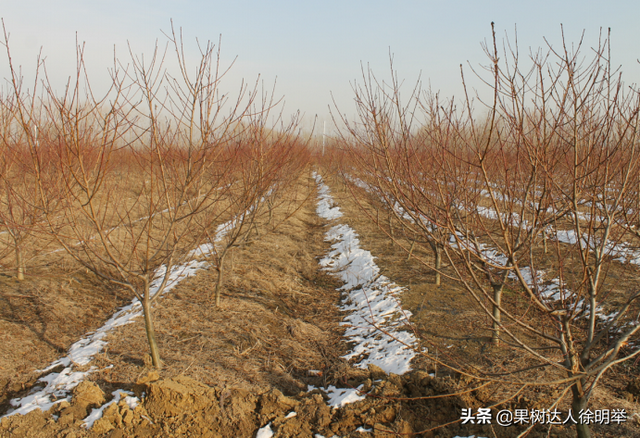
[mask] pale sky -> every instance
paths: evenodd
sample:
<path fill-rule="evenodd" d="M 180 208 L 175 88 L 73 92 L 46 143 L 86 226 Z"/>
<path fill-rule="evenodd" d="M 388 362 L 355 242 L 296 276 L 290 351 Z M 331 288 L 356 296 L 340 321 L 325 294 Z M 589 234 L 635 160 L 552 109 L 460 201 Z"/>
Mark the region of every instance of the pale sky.
<path fill-rule="evenodd" d="M 11 36 L 10 42 L 15 64 L 20 64 L 27 79 L 34 68 L 37 54 L 41 47 L 51 76 L 59 84 L 75 72 L 75 37 L 85 43 L 90 76 L 94 82 L 107 81 L 107 68 L 112 65 L 114 44 L 120 59 L 127 62 L 127 40 L 136 53 L 151 55 L 156 38 L 163 44 L 167 41 L 161 32 L 170 30 L 170 20 L 183 29 L 188 49 L 196 53 L 195 39 L 216 41 L 222 34 L 222 59 L 227 63 L 237 56 L 237 61 L 224 87 L 233 94 L 241 77 L 253 83 L 259 74 L 269 89 L 277 78 L 276 94 L 283 95 L 286 102 L 285 113 L 304 112 L 308 124 L 317 114 L 319 121 L 328 120 L 332 92 L 341 113 L 354 114 L 352 84 L 361 78 L 361 63 L 369 63 L 376 74 L 386 80 L 389 76 L 389 52 L 394 53 L 394 68 L 410 87 L 420 74 L 424 84 L 448 97 L 461 95 L 459 65 L 464 64 L 468 77 L 473 76 L 467 65 L 487 64 L 480 43 L 491 38 L 490 22 L 495 21 L 498 38 L 513 37 L 516 25 L 521 53 L 545 46 L 544 37 L 557 46 L 560 41 L 560 24 L 564 25 L 567 41 L 577 43 L 584 29 L 586 54 L 597 43 L 600 29 L 612 28 L 612 56 L 614 65 L 621 65 L 626 84 L 640 83 L 640 24 L 640 2 L 633 0 L 607 2 L 588 0 L 577 1 L 455 0 L 407 1 L 352 0 L 313 2 L 284 0 L 270 1 L 137 0 L 85 1 L 65 0 L 0 0 L 0 13 Z M 8 77 L 6 55 L 0 56 L 0 77 Z M 470 80 L 472 86 L 481 86 L 478 81 Z"/>

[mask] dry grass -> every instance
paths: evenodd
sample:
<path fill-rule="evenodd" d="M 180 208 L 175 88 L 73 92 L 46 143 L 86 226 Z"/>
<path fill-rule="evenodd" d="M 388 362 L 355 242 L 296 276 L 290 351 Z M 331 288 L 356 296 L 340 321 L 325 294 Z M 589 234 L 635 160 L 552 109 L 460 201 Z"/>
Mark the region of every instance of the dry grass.
<path fill-rule="evenodd" d="M 197 276 L 184 281 L 158 303 L 155 309 L 156 329 L 164 365 L 162 377 L 186 375 L 209 384 L 224 385 L 262 392 L 273 386 L 288 394 L 295 394 L 307 388 L 309 369 L 325 369 L 325 377 L 338 368 L 345 346 L 339 343 L 340 330 L 337 325 L 340 318 L 336 308 L 339 297 L 334 280 L 318 271 L 317 260 L 328 248 L 322 239 L 322 225 L 314 210 L 314 199 L 310 198 L 303 208 L 273 232 L 262 236 L 253 242 L 232 250 L 222 296 L 222 308 L 218 309 L 207 298 L 215 283 L 216 274 L 214 270 L 201 271 Z M 111 335 L 107 352 L 101 355 L 98 362 L 99 366 L 114 365 L 111 369 L 96 375 L 97 379 L 115 383 L 134 382 L 142 372 L 147 348 L 141 319 Z M 274 216 L 289 215 L 284 206 Z M 298 196 L 305 197 L 308 193 L 300 192 Z"/>
<path fill-rule="evenodd" d="M 61 356 L 71 345 L 87 332 L 98 328 L 121 306 L 131 299 L 126 293 L 96 280 L 94 276 L 87 274 L 84 269 L 78 271 L 63 253 L 56 253 L 47 264 L 37 265 L 28 271 L 28 275 L 22 283 L 7 275 L 0 275 L 0 408 L 4 409 L 8 400 L 33 383 L 39 375 L 37 371 Z"/>
<path fill-rule="evenodd" d="M 275 387 L 287 395 L 300 397 L 308 384 L 319 385 L 333 384 L 346 375 L 352 385 L 375 379 L 366 372 L 350 370 L 341 358 L 348 346 L 341 339 L 338 281 L 318 269 L 318 260 L 330 247 L 323 239 L 326 228 L 315 212 L 315 183 L 307 177 L 298 186 L 294 196 L 308 201 L 288 220 L 266 235 L 264 223 L 257 223 L 259 238 L 231 250 L 222 296 L 222 308 L 216 309 L 208 298 L 215 283 L 215 269 L 205 270 L 185 280 L 155 304 L 156 331 L 164 364 L 161 379 L 186 376 L 214 387 L 265 394 Z M 22 282 L 3 276 L 2 321 L 9 339 L 0 366 L 12 368 L 7 375 L 13 389 L 4 388 L 3 397 L 14 396 L 23 383 L 27 389 L 37 374 L 28 371 L 44 367 L 84 333 L 99 326 L 123 299 L 85 273 L 66 269 L 58 271 L 59 275 Z M 413 313 L 412 320 L 423 344 L 445 362 L 509 367 L 520 359 L 510 351 L 488 346 L 487 318 L 481 314 L 465 292 L 444 278 L 442 287 L 433 286 L 434 275 L 390 241 L 362 212 L 336 179 L 326 178 L 344 215 L 339 222 L 348 223 L 359 234 L 362 247 L 372 252 L 384 274 L 407 289 L 402 298 L 403 306 Z M 375 391 L 364 403 L 334 414 L 334 422 L 351 421 L 348 431 L 374 418 L 367 410 L 371 408 L 377 417 L 391 406 L 397 414 L 394 427 L 407 420 L 411 431 L 423 430 L 457 419 L 459 406 L 481 407 L 514 392 L 510 387 L 491 387 L 457 398 L 426 400 L 395 399 L 455 392 L 475 384 L 421 356 L 413 363 L 415 369 L 432 372 L 445 379 L 433 379 L 417 372 L 403 380 L 389 376 L 389 394 L 380 383 L 381 398 Z M 108 337 L 108 347 L 92 361 L 100 370 L 89 376 L 107 393 L 118 388 L 144 390 L 135 383 L 149 372 L 148 346 L 141 318 L 118 329 Z M 591 403 L 602 408 L 624 408 L 633 413 L 639 406 L 619 398 L 629 374 L 610 377 L 595 395 Z M 506 405 L 512 407 L 542 407 L 553 393 L 531 389 Z M 599 436 L 634 436 L 638 430 L 631 421 L 619 427 L 593 428 Z M 491 433 L 454 424 L 453 428 L 436 429 L 431 436 L 450 436 L 462 433 Z M 553 429 L 550 435 L 540 428 L 530 436 L 572 436 L 569 429 Z M 284 204 L 275 211 L 274 223 L 292 213 Z M 511 430 L 496 428 L 496 436 L 507 437 Z M 322 377 L 309 377 L 308 370 L 322 370 Z M 414 256 L 428 259 L 432 256 L 417 249 Z M 41 272 L 52 274 L 54 265 Z M 350 410 L 357 411 L 357 417 L 350 417 Z M 10 295 L 27 294 L 29 299 Z M 632 374 L 636 368 L 626 368 Z"/>
<path fill-rule="evenodd" d="M 414 362 L 415 367 L 444 375 L 457 376 L 456 372 L 435 363 L 435 359 L 456 369 L 472 370 L 476 367 L 498 373 L 507 373 L 514 369 L 523 368 L 531 364 L 519 351 L 504 344 L 497 347 L 491 344 L 491 320 L 460 285 L 443 277 L 441 287 L 434 286 L 435 274 L 417 260 L 421 259 L 433 266 L 433 254 L 416 245 L 409 260 L 405 248 L 411 248 L 411 241 L 403 235 L 402 228 L 395 217 L 391 222 L 393 227 L 393 240 L 389 235 L 390 231 L 387 211 L 364 193 L 358 193 L 358 203 L 339 177 L 325 178 L 332 190 L 332 194 L 344 215 L 340 220 L 356 230 L 363 248 L 371 251 L 382 273 L 407 290 L 401 297 L 403 308 L 412 312 L 411 322 L 423 346 L 429 349 L 429 356 L 418 357 Z M 593 409 L 609 409 L 624 408 L 629 414 L 640 411 L 639 403 L 628 401 L 627 385 L 640 373 L 638 363 L 627 363 L 611 370 L 600 383 L 590 403 Z M 534 408 L 545 409 L 561 394 L 555 388 L 531 386 L 511 400 L 519 388 L 511 385 L 493 384 L 475 395 L 480 402 L 479 407 L 506 400 L 502 407 Z M 610 291 L 609 299 L 620 301 L 634 287 L 633 282 L 619 280 L 638 268 L 627 264 L 613 263 L 607 274 L 605 285 Z M 640 436 L 640 429 L 633 419 L 628 424 L 617 428 L 610 426 L 593 426 L 594 432 L 601 436 Z M 548 369 L 535 369 L 517 375 L 517 380 L 534 382 L 565 377 L 561 372 Z M 553 253 L 543 258 L 541 252 L 538 258 L 543 261 L 538 269 L 550 268 L 555 263 Z M 560 410 L 567 411 L 570 407 L 570 394 L 560 404 Z M 571 275 L 571 261 L 564 261 L 566 275 Z M 506 303 L 509 296 L 518 297 L 507 287 L 504 292 Z M 380 218 L 386 233 L 377 226 L 372 219 Z M 443 273 L 454 274 L 444 262 Z M 528 317 L 534 322 L 536 315 L 530 312 Z M 513 325 L 509 329 L 517 330 Z"/>

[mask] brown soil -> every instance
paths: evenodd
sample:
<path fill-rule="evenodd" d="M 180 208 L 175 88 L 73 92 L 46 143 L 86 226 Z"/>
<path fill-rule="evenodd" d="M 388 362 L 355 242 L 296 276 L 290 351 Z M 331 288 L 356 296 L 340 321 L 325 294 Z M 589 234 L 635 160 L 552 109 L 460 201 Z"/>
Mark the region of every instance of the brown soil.
<path fill-rule="evenodd" d="M 87 383 L 75 390 L 72 403 L 60 403 L 48 413 L 34 411 L 23 417 L 10 417 L 2 421 L 0 436 L 38 436 L 93 437 L 104 436 L 151 437 L 155 436 L 174 437 L 188 436 L 227 437 L 253 437 L 260 426 L 269 424 L 277 437 L 312 437 L 317 433 L 328 437 L 336 435 L 344 437 L 391 437 L 427 429 L 431 425 L 451 421 L 452 414 L 473 400 L 467 396 L 417 401 L 402 399 L 428 396 L 451 389 L 457 385 L 449 379 L 435 379 L 423 372 L 415 372 L 402 377 L 392 375 L 372 383 L 373 377 L 382 377 L 385 373 L 373 367 L 370 371 L 359 370 L 352 375 L 348 382 L 363 384 L 370 397 L 336 410 L 327 405 L 322 393 L 317 390 L 289 397 L 276 388 L 258 392 L 242 389 L 208 385 L 183 375 L 147 383 L 139 387 L 147 393 L 143 404 L 131 409 L 123 402 L 110 405 L 89 432 L 83 429 L 81 420 L 90 409 L 104 401 L 100 388 L 94 383 Z M 432 432 L 424 432 L 421 436 L 451 436 L 468 432 L 469 428 L 455 424 Z M 477 433 L 491 433 L 491 428 L 474 428 Z M 359 432 L 358 428 L 368 429 L 368 433 Z"/>
<path fill-rule="evenodd" d="M 158 374 L 150 368 L 142 319 L 119 328 L 108 337 L 108 347 L 91 362 L 100 369 L 75 389 L 71 403 L 61 402 L 46 413 L 36 410 L 24 416 L 5 417 L 0 423 L 0 437 L 182 437 L 254 437 L 258 429 L 270 423 L 276 437 L 305 437 L 322 436 L 362 437 L 422 436 L 426 437 L 481 436 L 512 437 L 521 429 L 460 425 L 460 409 L 487 406 L 494 395 L 486 390 L 472 390 L 478 385 L 421 358 L 414 363 L 415 371 L 405 376 L 386 375 L 374 366 L 367 370 L 354 369 L 340 358 L 348 348 L 341 340 L 338 281 L 318 269 L 318 260 L 330 247 L 322 238 L 327 227 L 315 213 L 315 185 L 309 177 L 300 185 L 299 202 L 308 197 L 303 207 L 272 233 L 260 235 L 254 242 L 232 250 L 224 285 L 221 309 L 213 307 L 208 297 L 215 281 L 215 272 L 207 269 L 184 281 L 156 303 L 154 317 L 164 367 Z M 20 283 L 7 276 L 0 278 L 1 385 L 0 413 L 7 411 L 9 399 L 24 394 L 35 382 L 41 369 L 63 354 L 72 342 L 101 325 L 126 298 L 83 273 L 57 269 L 54 276 L 52 267 Z M 432 275 L 411 260 L 361 214 L 352 199 L 333 180 L 333 194 L 345 215 L 341 222 L 348 223 L 360 234 L 362 247 L 371 250 L 384 274 L 409 289 L 403 299 L 426 346 L 456 358 L 468 353 L 479 354 L 485 344 L 486 333 L 469 333 L 476 317 L 469 299 L 454 288 L 432 288 Z M 328 408 L 322 391 L 308 391 L 308 385 L 354 387 L 362 384 L 368 398 L 339 409 Z M 91 409 L 109 401 L 117 388 L 145 396 L 139 406 L 132 410 L 123 402 L 111 405 L 88 432 L 81 424 Z M 595 429 L 597 436 L 640 436 L 632 418 L 626 424 Z M 638 411 L 638 406 L 605 389 L 600 396 L 607 408 L 625 407 L 628 413 Z M 529 437 L 568 437 L 576 434 L 571 428 L 534 429 Z M 508 407 L 536 405 L 535 394 L 515 400 Z M 288 215 L 284 210 L 276 212 L 276 221 Z M 321 376 L 310 376 L 309 370 L 320 370 Z M 294 410 L 297 416 L 285 418 Z"/>

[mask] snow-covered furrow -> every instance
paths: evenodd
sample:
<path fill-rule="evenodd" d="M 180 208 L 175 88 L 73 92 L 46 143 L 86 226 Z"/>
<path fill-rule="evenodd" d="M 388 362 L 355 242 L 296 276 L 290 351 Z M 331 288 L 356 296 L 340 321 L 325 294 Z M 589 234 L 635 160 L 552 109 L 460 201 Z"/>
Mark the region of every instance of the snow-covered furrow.
<path fill-rule="evenodd" d="M 357 186 L 369 192 L 378 194 L 382 202 L 389 207 L 386 197 L 381 194 L 377 188 L 371 186 L 359 178 L 358 178 L 348 175 L 344 176 Z M 499 217 L 505 222 L 509 223 L 515 226 L 519 226 L 527 228 L 529 227 L 528 222 L 520 219 L 520 215 L 516 213 L 501 213 Z M 498 214 L 493 208 L 481 206 L 476 206 L 476 211 L 479 215 L 492 220 L 498 220 Z M 395 211 L 399 216 L 405 219 L 412 220 L 412 218 L 399 204 L 396 199 L 394 206 L 390 208 Z M 431 222 L 424 216 L 421 219 L 424 223 L 433 226 Z M 456 207 L 461 210 L 467 210 L 462 206 L 457 203 Z"/>
<path fill-rule="evenodd" d="M 536 277 L 534 278 L 530 267 L 519 268 L 520 273 L 527 284 L 530 288 L 534 289 L 537 283 L 538 289 L 538 293 L 541 299 L 552 306 L 554 302 L 565 301 L 564 308 L 573 308 L 576 313 L 586 311 L 587 303 L 584 298 L 578 298 L 575 292 L 562 286 L 561 278 L 554 278 L 550 280 L 545 280 L 545 271 L 540 270 L 536 272 Z M 601 306 L 597 306 L 595 310 L 597 321 L 605 325 L 615 317 L 617 313 L 606 314 Z M 511 272 L 508 277 L 516 281 L 517 277 L 514 272 Z M 619 330 L 624 327 L 618 327 Z"/>
<path fill-rule="evenodd" d="M 527 266 L 518 268 L 528 287 L 537 290 L 542 300 L 550 304 L 557 301 L 563 300 L 574 308 L 576 312 L 584 311 L 586 304 L 585 299 L 579 299 L 574 292 L 561 286 L 561 278 L 554 278 L 550 280 L 545 280 L 545 271 L 538 270 L 534 279 L 531 268 Z M 461 233 L 456 233 L 456 236 L 451 235 L 449 243 L 452 247 L 462 246 L 466 250 L 476 254 L 482 259 L 496 266 L 507 266 L 508 258 L 498 250 L 480 242 L 479 247 L 468 241 Z M 615 259 L 621 262 L 627 261 L 640 265 L 640 251 L 632 249 L 625 243 L 615 245 L 611 243 L 607 245 L 606 253 L 619 258 Z M 569 244 L 577 244 L 576 232 L 572 230 L 561 230 L 556 232 L 554 237 L 561 242 Z M 599 305 L 595 311 L 599 322 L 605 324 L 615 317 L 616 313 L 606 314 Z M 347 176 L 353 183 L 367 191 L 375 193 L 377 190 L 358 178 Z M 392 208 L 400 217 L 413 222 L 413 218 L 400 207 L 397 202 Z M 497 219 L 497 214 L 494 209 L 479 207 L 478 211 L 486 217 L 492 219 Z M 513 280 L 518 280 L 516 273 L 511 271 L 509 278 Z M 381 196 L 382 201 L 386 203 L 385 199 Z"/>
<path fill-rule="evenodd" d="M 46 411 L 54 405 L 63 401 L 71 401 L 70 392 L 88 375 L 98 369 L 92 366 L 87 371 L 77 371 L 76 367 L 89 365 L 94 356 L 100 352 L 107 345 L 106 336 L 116 328 L 134 322 L 134 319 L 142 315 L 142 305 L 136 297 L 130 304 L 122 308 L 117 312 L 100 328 L 73 344 L 68 351 L 66 356 L 55 361 L 41 372 L 45 373 L 62 365 L 62 370 L 58 372 L 51 372 L 38 380 L 42 384 L 33 388 L 29 396 L 13 399 L 9 402 L 14 408 L 4 415 L 25 414 L 35 409 Z M 207 268 L 209 263 L 195 258 L 210 255 L 213 249 L 211 244 L 204 244 L 190 252 L 189 256 L 194 258 L 186 263 L 172 267 L 167 284 L 163 292 L 165 294 L 173 289 L 183 280 L 196 274 L 199 270 Z M 150 286 L 150 292 L 152 296 L 156 293 L 166 272 L 166 266 L 162 265 L 157 270 L 153 281 Z M 235 218 L 218 226 L 216 233 L 216 241 L 220 240 L 237 224 Z"/>
<path fill-rule="evenodd" d="M 499 201 L 505 201 L 520 206 L 524 205 L 520 199 L 514 199 L 508 195 L 504 194 L 505 188 L 494 183 L 491 186 L 493 190 L 482 189 L 479 193 L 486 198 L 491 198 L 491 194 Z M 578 221 L 590 222 L 593 218 L 597 224 L 604 224 L 607 220 L 606 216 L 597 215 L 593 216 L 589 211 L 578 211 L 576 214 Z M 594 203 L 583 198 L 577 201 L 579 207 L 591 208 Z M 546 208 L 546 213 L 551 215 L 559 213 L 555 208 L 550 206 Z M 601 211 L 605 209 L 606 205 L 600 201 L 596 203 L 597 210 Z M 530 208 L 538 209 L 540 203 L 529 201 L 528 206 Z M 626 212 L 629 216 L 634 214 L 633 209 L 627 209 Z M 614 196 L 607 199 L 609 204 L 615 202 Z M 623 207 L 619 206 L 616 211 L 619 213 L 624 211 Z M 543 194 L 536 190 L 535 196 L 539 197 Z M 610 192 L 615 189 L 607 189 Z M 620 192 L 615 191 L 615 195 Z M 483 181 L 479 183 L 485 184 Z"/>
<path fill-rule="evenodd" d="M 480 243 L 479 248 L 467 240 L 461 233 L 457 232 L 456 236 L 451 235 L 449 241 L 449 245 L 456 247 L 462 245 L 465 250 L 475 253 L 481 258 L 499 266 L 506 266 L 507 261 L 507 257 L 498 251 Z M 418 215 L 414 213 L 414 215 L 409 214 L 396 200 L 392 209 L 402 218 L 414 224 L 413 216 L 419 216 L 420 220 L 431 229 L 436 226 L 423 215 Z M 376 193 L 384 204 L 389 208 L 389 204 L 384 196 L 379 193 L 378 189 L 370 186 L 365 182 L 358 178 L 348 176 L 346 177 L 359 187 L 371 193 Z"/>
<path fill-rule="evenodd" d="M 468 193 L 476 193 L 489 200 L 493 196 L 496 200 L 513 204 L 522 207 L 523 202 L 504 193 L 507 191 L 504 187 L 494 183 L 489 183 L 492 190 L 482 189 L 474 189 Z M 499 217 L 505 222 L 514 226 L 518 226 L 527 229 L 531 228 L 526 219 L 521 220 L 519 213 L 514 211 L 509 213 L 500 213 Z M 487 207 L 476 205 L 476 211 L 479 215 L 492 220 L 497 220 L 498 214 L 493 207 Z M 576 213 L 578 220 L 587 222 L 594 218 L 597 223 L 601 224 L 607 221 L 606 217 L 598 215 L 592 216 L 590 212 L 579 212 Z M 358 178 L 354 178 L 348 175 L 347 178 L 352 180 L 358 187 L 371 189 L 367 184 Z M 578 206 L 585 207 L 591 207 L 593 203 L 584 199 L 578 200 Z M 540 203 L 529 201 L 528 204 L 529 209 L 533 208 L 538 209 Z M 552 215 L 558 212 L 554 207 L 547 207 L 546 213 Z M 488 184 L 483 181 L 478 180 L 475 182 L 481 186 Z M 407 182 L 399 182 L 406 187 L 411 187 Z M 604 204 L 598 203 L 598 208 L 603 210 Z M 540 197 L 542 192 L 536 191 L 536 196 Z M 450 186 L 455 186 L 455 183 L 451 182 L 446 184 Z M 633 211 L 629 209 L 626 214 L 633 214 Z M 458 208 L 464 210 L 469 210 L 459 205 Z M 617 211 L 620 212 L 624 210 L 620 206 Z M 385 178 L 390 182 L 390 178 Z"/>
<path fill-rule="evenodd" d="M 636 265 L 640 265 L 640 249 L 633 247 L 630 243 L 626 242 L 614 243 L 610 241 L 607 241 L 604 248 L 605 254 L 614 257 L 616 261 L 623 263 L 627 262 Z M 559 230 L 555 233 L 558 241 L 564 243 L 571 245 L 574 245 L 578 243 L 578 238 L 575 230 Z M 585 247 L 589 246 L 593 249 L 600 244 L 593 241 L 589 243 L 583 235 L 582 240 L 582 245 Z"/>
<path fill-rule="evenodd" d="M 454 236 L 450 235 L 449 244 L 456 247 L 458 246 L 458 242 L 463 246 L 465 250 L 478 254 L 482 258 L 494 264 L 501 266 L 506 266 L 507 258 L 498 251 L 483 244 L 478 248 L 472 243 L 468 241 L 459 231 L 456 235 L 458 239 Z M 414 224 L 413 216 L 418 216 L 422 223 L 426 225 L 428 229 L 434 231 L 435 225 L 429 219 L 422 215 L 415 214 L 411 215 L 396 201 L 391 209 L 400 217 Z M 370 186 L 365 182 L 358 178 L 346 177 L 359 187 L 371 193 L 376 193 L 384 204 L 388 207 L 390 207 L 384 196 L 381 196 L 378 190 Z M 495 219 L 498 215 L 492 215 L 489 208 L 485 213 L 490 218 Z"/>
<path fill-rule="evenodd" d="M 376 365 L 388 372 L 403 374 L 411 369 L 410 362 L 416 356 L 417 341 L 414 335 L 407 327 L 411 314 L 401 308 L 398 297 L 404 289 L 380 274 L 380 270 L 370 252 L 361 248 L 356 232 L 346 224 L 339 224 L 331 227 L 325 234 L 325 240 L 333 242 L 332 249 L 320 262 L 321 266 L 342 280 L 344 284 L 340 289 L 346 293 L 340 309 L 348 313 L 342 324 L 346 327 L 345 337 L 354 344 L 345 358 L 349 360 L 354 359 L 356 367 L 365 368 L 370 364 Z M 323 183 L 320 175 L 314 174 L 319 189 L 318 215 L 327 220 L 334 220 L 342 216 L 339 207 L 335 206 L 328 186 Z"/>
<path fill-rule="evenodd" d="M 633 264 L 640 265 L 640 249 L 633 247 L 631 243 L 627 242 L 614 243 L 608 240 L 604 246 L 604 254 L 614 257 L 614 260 L 624 263 L 627 262 Z M 574 229 L 564 230 L 556 230 L 552 226 L 548 226 L 546 233 L 548 238 L 563 243 L 574 245 L 578 243 L 577 233 Z M 488 219 L 497 220 L 497 214 L 494 209 L 478 206 L 477 210 L 479 214 Z M 520 219 L 518 215 L 514 213 L 510 218 L 506 218 L 506 215 L 502 215 L 503 220 L 510 220 L 521 226 L 529 228 L 528 221 Z M 589 246 L 593 251 L 600 246 L 600 242 L 595 241 L 588 242 L 583 236 L 582 241 L 584 247 Z M 579 213 L 580 216 L 584 216 L 584 213 Z"/>
<path fill-rule="evenodd" d="M 624 263 L 628 262 L 632 264 L 640 265 L 640 249 L 627 242 L 615 243 L 607 240 L 604 248 L 605 254 L 614 257 L 614 260 Z M 548 238 L 563 243 L 573 245 L 578 242 L 576 230 L 556 230 L 552 226 L 548 226 L 546 233 Z M 503 221 L 517 227 L 523 227 L 529 230 L 530 226 L 526 219 L 521 219 L 517 213 L 507 214 L 501 212 L 500 217 Z M 498 213 L 492 207 L 476 206 L 476 212 L 481 216 L 491 220 L 498 220 Z M 365 182 L 357 178 L 347 176 L 355 185 L 370 192 L 374 192 L 377 190 L 371 187 Z M 405 212 L 396 201 L 392 208 L 401 217 L 408 220 L 412 220 L 410 215 Z M 599 246 L 599 242 L 593 242 L 589 243 L 583 238 L 582 242 L 585 247 L 589 245 L 593 251 Z M 589 213 L 578 212 L 579 220 L 589 220 Z M 604 219 L 598 216 L 597 221 L 604 221 Z M 386 203 L 383 196 L 381 199 Z"/>
<path fill-rule="evenodd" d="M 552 305 L 558 301 L 564 301 L 566 307 L 572 307 L 577 312 L 586 310 L 586 302 L 583 298 L 578 299 L 576 293 L 562 286 L 561 278 L 554 278 L 550 280 L 545 280 L 545 271 L 541 270 L 537 270 L 534 278 L 532 268 L 527 266 L 525 267 L 518 267 L 520 274 L 529 288 L 536 290 L 541 299 L 545 302 Z M 472 251 L 480 255 L 481 258 L 495 265 L 506 267 L 508 260 L 506 256 L 495 249 L 483 244 L 479 244 L 479 248 L 475 248 L 471 243 L 465 240 L 464 236 L 458 234 L 458 242 L 452 235 L 450 245 L 456 247 L 459 243 L 465 245 L 467 250 Z M 601 306 L 597 306 L 595 310 L 598 321 L 604 324 L 608 322 L 616 316 L 616 314 L 605 314 Z M 518 277 L 516 272 L 510 272 L 508 276 L 510 279 L 518 281 Z"/>
<path fill-rule="evenodd" d="M 359 178 L 356 178 L 346 174 L 345 178 L 349 180 L 359 187 L 370 193 L 375 193 L 379 197 L 381 202 L 396 213 L 400 217 L 413 223 L 414 221 L 412 216 L 395 200 L 393 206 L 390 205 L 385 196 L 376 188 L 371 186 Z M 434 230 L 435 226 L 426 216 L 420 214 L 420 219 L 425 226 L 430 230 Z"/>

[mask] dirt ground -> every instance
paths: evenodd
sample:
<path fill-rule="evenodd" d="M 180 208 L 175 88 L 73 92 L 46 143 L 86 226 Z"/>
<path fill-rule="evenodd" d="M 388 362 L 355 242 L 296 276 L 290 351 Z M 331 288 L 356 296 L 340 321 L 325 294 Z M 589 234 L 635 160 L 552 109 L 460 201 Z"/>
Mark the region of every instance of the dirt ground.
<path fill-rule="evenodd" d="M 375 202 L 365 194 L 356 192 L 357 203 L 353 194 L 343 183 L 342 178 L 334 177 L 331 181 L 334 197 L 345 213 L 341 220 L 357 230 L 363 247 L 369 250 L 377 257 L 376 261 L 382 273 L 408 289 L 402 297 L 403 308 L 411 312 L 414 329 L 425 348 L 434 356 L 451 365 L 461 367 L 473 363 L 483 367 L 499 366 L 522 359 L 512 350 L 491 346 L 490 319 L 477 309 L 477 305 L 465 291 L 453 282 L 443 278 L 441 286 L 435 287 L 435 274 L 421 264 L 418 259 L 426 260 L 433 265 L 433 254 L 415 249 L 410 258 L 405 249 L 412 247 L 410 241 L 403 236 L 401 227 L 395 218 L 389 219 L 385 208 L 376 211 Z M 639 362 L 629 361 L 611 370 L 601 381 L 590 402 L 591 409 L 625 409 L 629 416 L 640 411 L 636 388 L 640 369 Z M 513 410 L 517 408 L 546 409 L 560 392 L 552 388 L 527 388 L 514 399 L 496 408 Z M 623 426 L 592 426 L 592 432 L 597 436 L 640 436 L 637 415 Z M 513 394 L 516 389 L 503 386 L 492 385 L 472 394 L 482 407 L 490 405 Z M 436 375 L 457 375 L 449 370 L 435 365 L 426 358 L 418 359 L 419 367 L 437 371 Z M 531 373 L 532 381 L 547 377 L 541 373 Z M 383 224 L 387 235 L 373 223 L 373 218 Z M 569 402 L 564 402 L 559 409 L 569 410 Z M 563 431 L 552 428 L 549 436 Z M 497 429 L 488 436 L 501 436 Z M 627 264 L 619 269 L 631 269 Z M 401 249 L 394 239 L 406 248 Z M 443 271 L 450 269 L 444 264 Z M 394 231 L 391 235 L 390 222 Z"/>
<path fill-rule="evenodd" d="M 352 367 L 341 358 L 349 348 L 341 339 L 338 281 L 318 268 L 318 260 L 330 248 L 323 238 L 327 226 L 316 214 L 315 184 L 309 175 L 299 185 L 298 198 L 304 205 L 272 233 L 260 235 L 254 242 L 233 249 L 224 282 L 221 308 L 215 308 L 207 298 L 215 282 L 215 272 L 207 269 L 184 281 L 155 304 L 156 331 L 164 366 L 159 373 L 151 369 L 142 318 L 119 328 L 108 337 L 108 347 L 91 362 L 99 369 L 74 390 L 73 401 L 59 403 L 48 412 L 33 411 L 25 416 L 9 416 L 0 421 L 0 437 L 255 437 L 258 429 L 270 423 L 276 437 L 383 437 L 406 436 L 437 437 L 471 436 L 513 437 L 522 429 L 460 425 L 460 410 L 491 405 L 494 395 L 426 359 L 417 358 L 412 372 L 404 376 L 387 375 L 375 366 L 363 371 Z M 27 394 L 41 375 L 38 371 L 62 355 L 74 341 L 103 324 L 116 309 L 132 298 L 76 269 L 61 257 L 37 268 L 32 276 L 19 283 L 7 273 L 0 278 L 0 415 L 8 411 L 10 399 Z M 434 288 L 432 275 L 390 242 L 361 212 L 337 179 L 328 179 L 332 193 L 345 215 L 340 221 L 353 227 L 360 235 L 362 247 L 373 252 L 384 275 L 408 289 L 402 300 L 425 347 L 453 358 L 464 357 L 465 348 L 477 355 L 486 343 L 488 334 L 473 329 L 478 325 L 468 297 L 452 288 Z M 604 383 L 593 403 L 637 413 L 639 408 L 627 386 L 639 370 L 630 364 Z M 362 387 L 365 399 L 338 409 L 328 407 L 323 393 L 308 386 Z M 125 402 L 113 403 L 89 431 L 84 428 L 82 420 L 96 407 L 111 399 L 117 389 L 133 391 L 143 402 L 132 410 Z M 640 428 L 632 418 L 622 425 L 594 428 L 595 436 L 618 437 L 640 436 Z M 530 437 L 574 437 L 572 428 L 532 429 Z M 526 394 L 507 407 L 535 406 L 545 399 L 545 394 Z M 289 213 L 277 211 L 275 221 Z"/>

